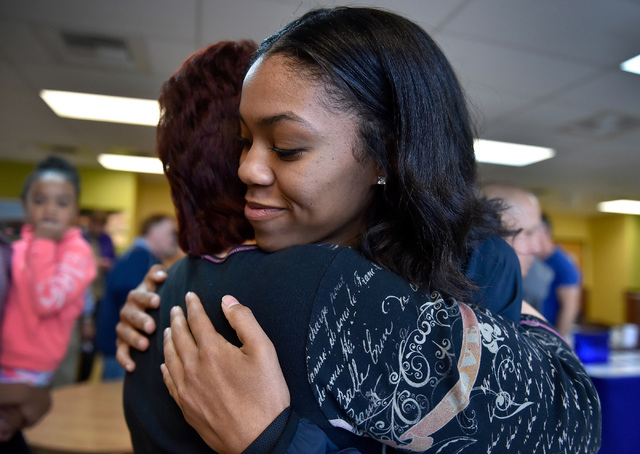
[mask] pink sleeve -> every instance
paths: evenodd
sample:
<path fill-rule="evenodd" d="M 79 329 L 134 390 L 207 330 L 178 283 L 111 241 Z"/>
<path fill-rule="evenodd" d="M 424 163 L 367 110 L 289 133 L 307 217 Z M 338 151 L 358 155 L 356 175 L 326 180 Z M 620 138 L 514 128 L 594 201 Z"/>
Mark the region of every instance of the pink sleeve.
<path fill-rule="evenodd" d="M 96 267 L 92 252 L 88 245 L 79 242 L 66 246 L 63 251 L 56 250 L 61 247 L 53 241 L 46 239 L 35 239 L 27 252 L 27 265 L 30 269 L 30 290 L 32 294 L 31 300 L 34 305 L 34 311 L 42 318 L 57 315 L 68 303 L 77 304 L 78 316 L 81 312 L 84 300 L 84 295 L 96 275 Z"/>

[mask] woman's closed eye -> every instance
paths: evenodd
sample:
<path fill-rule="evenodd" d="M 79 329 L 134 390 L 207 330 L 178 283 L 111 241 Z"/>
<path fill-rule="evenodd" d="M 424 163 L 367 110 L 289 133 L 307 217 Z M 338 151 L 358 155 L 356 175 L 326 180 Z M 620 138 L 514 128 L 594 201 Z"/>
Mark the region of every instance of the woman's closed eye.
<path fill-rule="evenodd" d="M 288 160 L 293 160 L 299 156 L 304 150 L 303 148 L 293 148 L 289 149 L 285 148 L 281 148 L 276 146 L 273 146 L 268 149 L 275 153 L 279 159 L 287 161 Z M 241 145 L 244 151 L 249 150 L 253 145 L 253 141 L 243 137 L 239 136 L 235 138 Z"/>
<path fill-rule="evenodd" d="M 280 159 L 285 160 L 292 160 L 298 157 L 304 150 L 300 148 L 290 149 L 285 149 L 273 146 L 269 149 L 274 152 Z"/>

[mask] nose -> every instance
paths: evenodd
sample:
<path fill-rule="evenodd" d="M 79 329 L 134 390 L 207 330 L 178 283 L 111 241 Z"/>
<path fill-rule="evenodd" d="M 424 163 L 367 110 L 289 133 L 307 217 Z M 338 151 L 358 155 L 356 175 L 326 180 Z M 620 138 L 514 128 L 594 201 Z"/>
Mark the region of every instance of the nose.
<path fill-rule="evenodd" d="M 44 206 L 44 212 L 47 217 L 51 217 L 56 214 L 57 210 L 57 203 L 53 200 L 47 200 L 47 201 Z"/>
<path fill-rule="evenodd" d="M 248 186 L 267 186 L 272 185 L 275 179 L 273 170 L 271 164 L 271 154 L 269 150 L 258 148 L 254 143 L 249 149 L 245 149 L 242 154 L 240 160 L 240 165 L 238 170 L 238 174 L 241 181 Z"/>

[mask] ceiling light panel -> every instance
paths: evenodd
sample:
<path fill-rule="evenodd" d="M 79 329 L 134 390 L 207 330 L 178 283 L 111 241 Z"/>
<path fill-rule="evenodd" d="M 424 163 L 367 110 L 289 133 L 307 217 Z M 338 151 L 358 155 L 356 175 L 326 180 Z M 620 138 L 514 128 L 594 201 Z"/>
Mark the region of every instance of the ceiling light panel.
<path fill-rule="evenodd" d="M 637 55 L 637 56 L 630 59 L 624 62 L 620 65 L 620 68 L 624 71 L 633 73 L 638 74 L 640 74 L 640 55 Z"/>
<path fill-rule="evenodd" d="M 158 158 L 126 155 L 104 154 L 100 154 L 98 157 L 98 162 L 104 167 L 110 170 L 126 171 L 131 172 L 141 173 L 164 174 L 162 163 Z"/>
<path fill-rule="evenodd" d="M 51 109 L 60 117 L 78 119 L 150 126 L 157 127 L 160 111 L 158 102 L 154 100 L 121 97 L 51 90 L 41 90 L 40 96 Z"/>
<path fill-rule="evenodd" d="M 515 166 L 525 166 L 551 158 L 555 156 L 555 151 L 550 148 L 487 140 L 481 139 L 477 139 L 474 144 L 476 158 L 478 162 L 502 165 Z"/>
<path fill-rule="evenodd" d="M 622 199 L 617 200 L 607 201 L 598 203 L 597 207 L 599 211 L 603 212 L 612 213 L 625 214 L 640 215 L 640 201 L 634 200 Z"/>

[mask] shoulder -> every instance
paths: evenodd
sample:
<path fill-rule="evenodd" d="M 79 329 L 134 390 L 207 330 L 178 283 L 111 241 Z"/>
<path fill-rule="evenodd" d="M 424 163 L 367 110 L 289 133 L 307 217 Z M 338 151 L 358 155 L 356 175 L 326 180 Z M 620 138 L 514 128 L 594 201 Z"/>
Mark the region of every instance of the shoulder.
<path fill-rule="evenodd" d="M 358 252 L 350 248 L 333 245 L 318 244 L 295 245 L 278 251 L 267 253 L 256 248 L 243 250 L 238 253 L 234 251 L 224 260 L 235 264 L 242 263 L 268 273 L 275 273 L 284 271 L 291 277 L 302 275 L 310 276 L 317 272 L 325 269 L 340 255 L 354 255 L 362 259 Z"/>
<path fill-rule="evenodd" d="M 493 311 L 515 322 L 519 321 L 522 295 L 522 280 L 519 260 L 513 248 L 498 236 L 491 236 L 475 246 L 471 252 L 465 270 L 465 275 L 476 284 L 477 289 L 472 296 L 471 302 Z"/>
<path fill-rule="evenodd" d="M 579 269 L 571 256 L 560 248 L 557 248 L 554 253 L 546 262 L 554 270 L 557 282 L 561 284 L 570 284 L 575 283 L 579 280 L 580 274 Z"/>
<path fill-rule="evenodd" d="M 277 260 L 285 258 L 298 258 L 306 260 L 319 261 L 321 262 L 331 260 L 341 254 L 349 254 L 353 253 L 359 256 L 361 255 L 352 248 L 328 244 L 307 244 L 303 245 L 297 245 L 269 254 L 273 259 Z"/>
<path fill-rule="evenodd" d="M 490 236 L 481 242 L 477 243 L 470 252 L 466 267 L 466 275 L 473 280 L 475 275 L 484 275 L 488 269 L 503 268 L 508 268 L 520 272 L 520 267 L 517 255 L 511 246 L 505 240 L 498 236 Z"/>
<path fill-rule="evenodd" d="M 551 256 L 545 260 L 545 263 L 557 270 L 559 268 L 572 269 L 577 267 L 572 257 L 565 251 L 561 247 L 556 247 L 556 248 Z"/>
<path fill-rule="evenodd" d="M 122 264 L 125 263 L 130 263 L 140 261 L 148 261 L 150 257 L 154 257 L 153 256 L 150 251 L 143 247 L 137 245 L 131 247 L 118 259 L 118 263 Z"/>
<path fill-rule="evenodd" d="M 513 249 L 504 239 L 496 235 L 491 235 L 475 246 L 474 250 L 478 253 L 494 252 L 497 257 L 509 259 L 513 257 L 517 258 Z"/>

